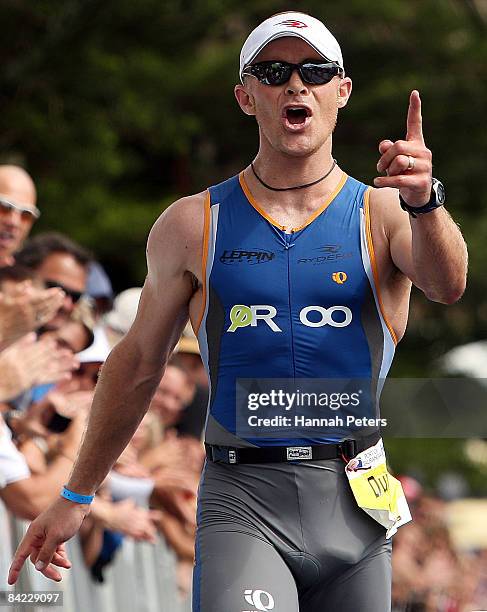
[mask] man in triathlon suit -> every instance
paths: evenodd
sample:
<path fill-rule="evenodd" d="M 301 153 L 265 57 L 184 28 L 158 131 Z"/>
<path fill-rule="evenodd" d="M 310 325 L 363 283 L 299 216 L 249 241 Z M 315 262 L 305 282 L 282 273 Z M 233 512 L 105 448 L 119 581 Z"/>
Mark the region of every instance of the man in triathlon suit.
<path fill-rule="evenodd" d="M 50 579 L 61 580 L 56 566 L 69 567 L 63 543 L 75 534 L 88 511 L 90 499 L 131 438 L 146 411 L 168 359 L 189 317 L 197 336 L 211 383 L 206 431 L 207 459 L 200 487 L 193 604 L 194 612 L 276 611 L 281 612 L 382 612 L 390 609 L 391 541 L 383 527 L 356 505 L 342 461 L 378 442 L 378 426 L 312 427 L 281 421 L 272 429 L 271 415 L 291 418 L 292 410 L 268 405 L 279 396 L 261 393 L 265 380 L 369 380 L 368 400 L 362 409 L 347 401 L 337 410 L 330 403 L 321 410 L 355 417 L 377 415 L 376 399 L 406 325 L 411 282 L 431 300 L 449 304 L 459 299 L 465 288 L 467 254 L 462 235 L 444 207 L 442 185 L 432 177 L 432 157 L 423 140 L 419 92 L 411 92 L 405 140 L 381 141 L 374 189 L 347 175 L 332 158 L 332 137 L 339 110 L 347 104 L 352 88 L 337 41 L 321 22 L 305 14 L 290 12 L 269 17 L 252 32 L 242 48 L 236 98 L 243 112 L 256 118 L 261 143 L 253 164 L 234 177 L 206 191 L 178 200 L 161 215 L 150 232 L 147 249 L 148 271 L 136 319 L 130 331 L 112 351 L 99 380 L 87 430 L 69 481 L 58 499 L 31 524 L 13 559 L 8 582 L 14 583 L 27 556 Z M 240 402 L 242 393 L 258 406 Z"/>

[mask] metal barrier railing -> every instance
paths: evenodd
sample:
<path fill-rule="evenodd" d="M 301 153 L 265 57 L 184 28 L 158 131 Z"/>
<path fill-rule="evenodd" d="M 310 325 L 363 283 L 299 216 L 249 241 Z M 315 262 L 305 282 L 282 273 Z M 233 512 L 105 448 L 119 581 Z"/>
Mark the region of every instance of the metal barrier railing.
<path fill-rule="evenodd" d="M 60 591 L 64 594 L 62 612 L 154 612 L 191 612 L 191 596 L 181 602 L 178 592 L 176 580 L 176 559 L 172 550 L 168 548 L 163 538 L 158 536 L 157 543 L 135 542 L 127 537 L 118 550 L 114 560 L 104 571 L 104 583 L 99 583 L 93 580 L 84 562 L 78 537 L 76 536 L 67 543 L 68 556 L 72 563 L 71 570 L 59 569 L 64 579 L 59 583 L 49 580 L 35 569 L 28 559 L 14 588 L 7 586 L 7 574 L 15 550 L 30 522 L 14 518 L 0 501 L 0 590 L 11 589 L 18 592 L 33 591 Z M 15 612 L 20 612 L 27 609 L 31 612 L 52 612 L 53 608 L 45 606 L 31 606 L 27 608 L 19 605 L 9 609 Z"/>

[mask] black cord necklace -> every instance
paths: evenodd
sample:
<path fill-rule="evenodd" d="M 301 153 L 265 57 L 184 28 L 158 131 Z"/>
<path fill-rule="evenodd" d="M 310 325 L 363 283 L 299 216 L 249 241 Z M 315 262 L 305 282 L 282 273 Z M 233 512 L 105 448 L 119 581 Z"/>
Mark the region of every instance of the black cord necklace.
<path fill-rule="evenodd" d="M 255 176 L 262 185 L 268 189 L 274 191 L 283 191 L 301 189 L 313 186 L 317 184 L 322 181 L 330 175 L 337 163 L 335 159 L 333 159 L 333 163 L 330 169 L 325 175 L 318 179 L 312 182 L 305 184 L 292 187 L 282 188 L 276 188 L 271 186 L 267 184 L 260 178 L 255 169 L 252 161 L 251 163 L 251 168 Z"/>

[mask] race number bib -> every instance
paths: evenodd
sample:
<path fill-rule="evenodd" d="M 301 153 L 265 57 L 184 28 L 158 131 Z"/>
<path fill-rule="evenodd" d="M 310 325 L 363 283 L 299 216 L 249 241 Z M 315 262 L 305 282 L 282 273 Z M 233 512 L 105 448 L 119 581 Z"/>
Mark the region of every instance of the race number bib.
<path fill-rule="evenodd" d="M 345 471 L 357 504 L 361 508 L 374 519 L 386 528 L 386 538 L 389 538 L 397 532 L 398 527 L 412 520 L 411 514 L 400 482 L 387 472 L 386 459 L 382 439 L 377 444 L 361 452 L 347 463 Z"/>

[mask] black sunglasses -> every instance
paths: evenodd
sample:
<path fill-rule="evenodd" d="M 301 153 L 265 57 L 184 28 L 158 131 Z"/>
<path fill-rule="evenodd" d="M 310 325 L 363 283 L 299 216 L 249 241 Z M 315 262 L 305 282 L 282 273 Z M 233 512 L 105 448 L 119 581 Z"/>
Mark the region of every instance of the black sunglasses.
<path fill-rule="evenodd" d="M 7 214 L 14 210 L 20 212 L 21 217 L 22 221 L 26 222 L 27 221 L 31 223 L 40 217 L 40 211 L 36 207 L 32 208 L 27 207 L 19 205 L 5 198 L 0 196 L 0 214 Z"/>
<path fill-rule="evenodd" d="M 298 64 L 294 64 L 278 60 L 271 60 L 269 61 L 257 62 L 246 67 L 241 75 L 255 76 L 262 84 L 274 86 L 281 85 L 287 82 L 290 78 L 294 70 L 297 69 L 302 81 L 314 85 L 321 85 L 330 82 L 334 76 L 338 75 L 343 76 L 344 71 L 340 66 L 333 62 L 305 61 Z"/>
<path fill-rule="evenodd" d="M 84 294 L 81 292 L 69 289 L 60 283 L 55 281 L 44 280 L 44 284 L 46 288 L 52 288 L 57 287 L 61 289 L 65 294 L 71 298 L 73 304 L 79 301 Z"/>

